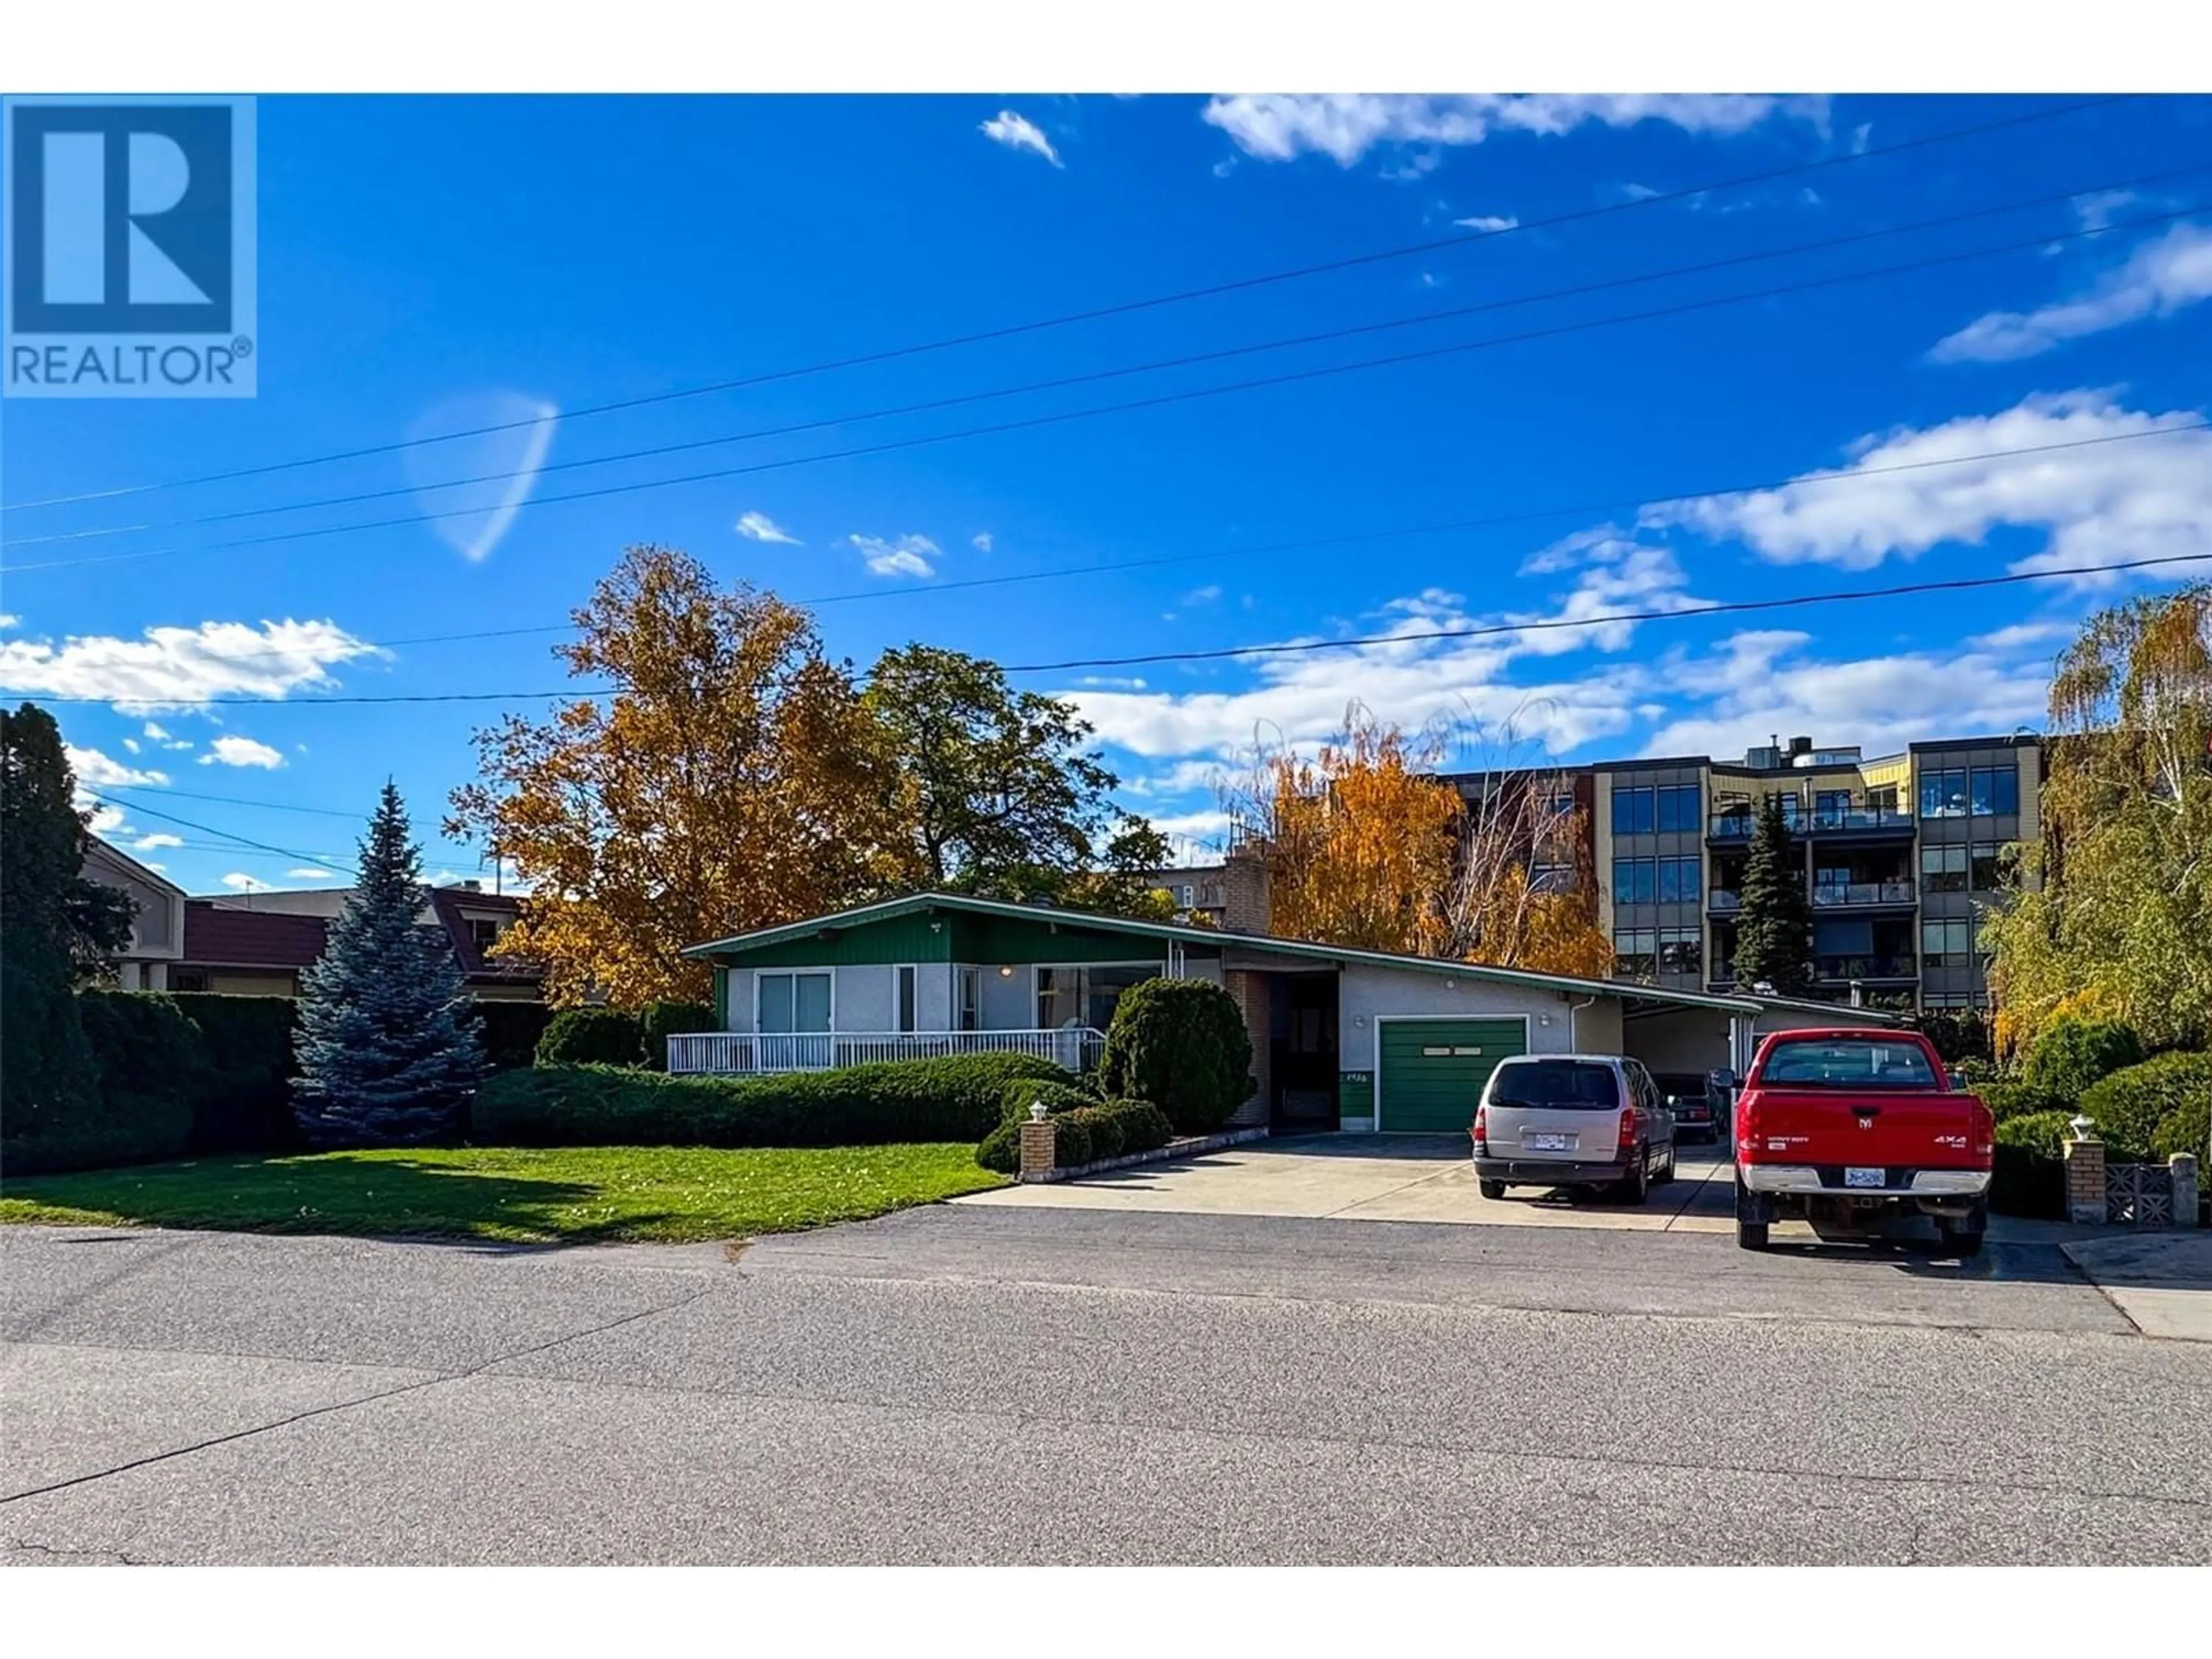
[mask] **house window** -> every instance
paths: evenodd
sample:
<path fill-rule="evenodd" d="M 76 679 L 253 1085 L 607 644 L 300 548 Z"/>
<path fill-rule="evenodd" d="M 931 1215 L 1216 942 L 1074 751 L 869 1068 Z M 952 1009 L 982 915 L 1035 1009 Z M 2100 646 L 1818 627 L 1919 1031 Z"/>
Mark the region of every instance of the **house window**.
<path fill-rule="evenodd" d="M 1656 894 L 1656 860 L 1648 858 L 1616 860 L 1613 872 L 1613 897 L 1616 903 L 1652 902 Z"/>
<path fill-rule="evenodd" d="M 779 973 L 760 973 L 757 984 L 757 1030 L 763 1033 L 823 1033 L 831 1030 L 832 977 L 829 972 Z"/>
<path fill-rule="evenodd" d="M 1950 919 L 1923 921 L 1922 928 L 1922 951 L 1923 966 L 1930 968 L 1972 966 L 1974 925 L 1970 920 Z"/>
<path fill-rule="evenodd" d="M 1614 790 L 1613 796 L 1613 832 L 1616 835 L 1647 834 L 1654 832 L 1656 823 L 1655 790 L 1650 787 Z"/>
<path fill-rule="evenodd" d="M 894 969 L 895 976 L 896 1030 L 902 1033 L 910 1033 L 918 1030 L 918 968 L 913 965 L 899 965 Z"/>
<path fill-rule="evenodd" d="M 1700 930 L 1661 930 L 1658 940 L 1658 966 L 1661 972 L 1693 975 L 1701 975 L 1703 960 L 1703 939 Z"/>
<path fill-rule="evenodd" d="M 488 951 L 497 940 L 503 930 L 497 920 L 483 917 L 468 917 L 466 923 L 471 940 L 479 953 Z"/>
<path fill-rule="evenodd" d="M 1653 929 L 1623 929 L 1614 933 L 1615 973 L 1625 977 L 1649 977 L 1657 971 L 1658 934 Z"/>
<path fill-rule="evenodd" d="M 1960 817 L 1967 815 L 1967 773 L 1961 769 L 1923 772 L 1920 780 L 1920 816 L 1923 818 Z"/>
<path fill-rule="evenodd" d="M 1975 768 L 1971 772 L 1970 807 L 1972 816 L 1996 816 L 2018 814 L 2018 778 L 2016 767 L 2008 766 L 1999 768 Z"/>
<path fill-rule="evenodd" d="M 963 1031 L 974 1031 L 981 1029 L 981 1012 L 983 978 L 982 969 L 973 967 L 960 967 L 956 971 L 955 1000 L 955 1029 Z"/>
<path fill-rule="evenodd" d="M 1186 909 L 1194 904 L 1195 890 L 1193 885 L 1186 884 L 1178 886 L 1176 890 L 1177 902 Z"/>
<path fill-rule="evenodd" d="M 1695 831 L 1701 829 L 1701 792 L 1697 785 L 1663 787 L 1656 790 L 1656 826 L 1660 832 Z"/>
<path fill-rule="evenodd" d="M 1657 894 L 1660 902 L 1697 902 L 1702 893 L 1702 862 L 1695 857 L 1660 859 L 1657 868 Z"/>
<path fill-rule="evenodd" d="M 204 993 L 209 989 L 209 975 L 204 972 L 185 970 L 181 971 L 172 971 L 168 977 L 168 988 L 171 991 L 186 993 Z"/>
<path fill-rule="evenodd" d="M 1036 970 L 1036 1029 L 1058 1030 L 1072 1024 L 1104 1030 L 1110 1024 L 1121 992 L 1161 972 L 1158 963 L 1073 966 L 1037 966 Z"/>
<path fill-rule="evenodd" d="M 1967 889 L 1967 849 L 1963 844 L 1925 845 L 1921 849 L 1922 890 L 1928 893 L 1962 892 Z"/>

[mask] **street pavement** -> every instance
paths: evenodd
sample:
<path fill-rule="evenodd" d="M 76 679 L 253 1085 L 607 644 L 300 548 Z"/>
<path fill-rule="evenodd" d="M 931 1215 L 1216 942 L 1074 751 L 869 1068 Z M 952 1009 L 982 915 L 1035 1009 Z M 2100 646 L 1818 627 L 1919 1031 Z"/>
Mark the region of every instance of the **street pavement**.
<path fill-rule="evenodd" d="M 1755 1255 L 1711 1233 L 950 1205 L 750 1245 L 528 1250 L 414 1243 L 15 1227 L 0 1229 L 0 1556 L 13 1563 L 2212 1562 L 2212 1345 L 2148 1337 L 2052 1243 L 2005 1243 L 1963 1265 L 1916 1249 L 1805 1243 Z"/>

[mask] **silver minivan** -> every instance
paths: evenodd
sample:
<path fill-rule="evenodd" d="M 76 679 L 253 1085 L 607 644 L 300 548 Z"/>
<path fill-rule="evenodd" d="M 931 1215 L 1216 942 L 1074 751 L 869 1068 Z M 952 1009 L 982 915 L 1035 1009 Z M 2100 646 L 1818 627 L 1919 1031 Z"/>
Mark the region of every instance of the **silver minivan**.
<path fill-rule="evenodd" d="M 1607 1188 L 1618 1200 L 1642 1204 L 1650 1187 L 1675 1175 L 1674 1121 L 1650 1075 L 1638 1060 L 1620 1055 L 1571 1054 L 1515 1055 L 1500 1060 L 1482 1091 L 1472 1127 L 1473 1157 L 1480 1191 L 1486 1199 L 1503 1198 L 1511 1185 Z"/>

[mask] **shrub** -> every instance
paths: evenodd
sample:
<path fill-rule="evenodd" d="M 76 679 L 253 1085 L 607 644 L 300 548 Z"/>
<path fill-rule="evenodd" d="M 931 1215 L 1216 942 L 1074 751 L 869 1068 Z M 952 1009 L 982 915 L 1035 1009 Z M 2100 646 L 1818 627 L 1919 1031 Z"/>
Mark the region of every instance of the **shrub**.
<path fill-rule="evenodd" d="M 1073 1088 L 1025 1082 L 1008 1086 L 1009 1105 L 1018 1097 L 1021 1104 L 978 1146 L 976 1161 L 982 1167 L 1009 1175 L 1018 1171 L 1018 1134 L 1030 1100 L 1044 1095 L 1055 1127 L 1054 1167 L 1071 1168 L 1114 1156 L 1151 1151 L 1167 1145 L 1174 1137 L 1173 1127 L 1162 1110 L 1147 1102 L 1124 1099 L 1101 1101 Z"/>
<path fill-rule="evenodd" d="M 2026 1061 L 2023 1079 L 2049 1098 L 2054 1108 L 2072 1108 L 2090 1087 L 2108 1074 L 2139 1063 L 2144 1057 L 2141 1042 L 2133 1030 L 2121 1022 L 2064 1017 L 2051 1022 L 2037 1037 Z"/>
<path fill-rule="evenodd" d="M 1205 1134 L 1216 1131 L 1256 1087 L 1249 1073 L 1254 1054 L 1242 1012 L 1225 989 L 1205 981 L 1156 978 L 1141 982 L 1121 994 L 1111 1023 L 1100 1066 L 1100 1082 L 1108 1096 L 1140 1098 L 1158 1105 L 1182 1134 Z"/>
<path fill-rule="evenodd" d="M 2057 1103 L 2019 1079 L 2000 1079 L 1969 1085 L 1991 1112 L 1993 1119 L 2001 1123 L 2017 1117 L 2059 1110 Z"/>
<path fill-rule="evenodd" d="M 1155 1150 L 1168 1145 L 1175 1137 L 1174 1127 L 1162 1109 L 1150 1103 L 1138 1099 L 1107 1102 L 1107 1109 L 1114 1112 L 1120 1121 L 1123 1139 L 1122 1152 L 1130 1153 Z"/>
<path fill-rule="evenodd" d="M 2010 1118 L 1996 1126 L 1990 1206 L 2008 1213 L 2028 1217 L 2063 1218 L 2066 1206 L 2063 1145 L 2069 1138 L 2069 1113 L 2051 1111 Z"/>
<path fill-rule="evenodd" d="M 294 1150 L 303 1144 L 292 1109 L 291 1089 L 297 1071 L 295 1052 L 297 1007 L 292 998 L 188 992 L 171 999 L 199 1033 L 205 1066 L 194 1092 L 191 1150 L 199 1152 L 265 1152 Z"/>
<path fill-rule="evenodd" d="M 18 1167 L 77 1168 L 159 1161 L 178 1157 L 187 1149 L 192 1131 L 192 1095 L 206 1064 L 198 1032 L 168 995 L 155 993 L 90 990 L 78 995 L 78 1013 L 94 1058 L 98 1097 L 80 1117 L 43 1141 Z"/>
<path fill-rule="evenodd" d="M 527 1066 L 534 1063 L 538 1046 L 556 1012 L 543 1002 L 480 999 L 476 1005 L 483 1022 L 483 1045 L 488 1066 L 496 1072 Z"/>
<path fill-rule="evenodd" d="M 2200 1175 L 2208 1156 L 2212 1156 L 2212 1097 L 2207 1097 L 2171 1113 L 2160 1121 L 2151 1139 L 2154 1158 L 2162 1161 L 2182 1153 L 2193 1155 L 2200 1160 Z"/>
<path fill-rule="evenodd" d="M 658 1000 L 646 1004 L 639 1015 L 641 1037 L 646 1063 L 657 1072 L 667 1070 L 667 1038 L 672 1035 L 717 1030 L 722 1028 L 715 1011 L 708 1005 L 681 1000 Z"/>
<path fill-rule="evenodd" d="M 556 1146 L 656 1145 L 733 1147 L 854 1146 L 931 1141 L 975 1141 L 1001 1122 L 1006 1085 L 1018 1079 L 1054 1079 L 1065 1074 L 1047 1059 L 1013 1054 L 973 1054 L 924 1060 L 879 1062 L 825 1071 L 746 1078 L 671 1075 L 614 1065 L 546 1065 L 494 1076 L 479 1089 L 471 1107 L 471 1138 L 479 1144 Z"/>
<path fill-rule="evenodd" d="M 645 1059 L 641 1027 L 638 1015 L 619 1010 L 592 1006 L 563 1009 L 553 1016 L 536 1047 L 534 1063 L 540 1066 L 591 1065 L 634 1066 Z"/>
<path fill-rule="evenodd" d="M 1065 1114 L 1055 1121 L 1054 1166 L 1061 1169 L 1082 1166 L 1094 1161 L 1094 1140 L 1092 1123 L 1088 1110 Z"/>
<path fill-rule="evenodd" d="M 981 1168 L 1012 1176 L 1018 1172 L 1020 1121 L 1010 1118 L 1000 1123 L 977 1146 L 975 1161 Z"/>
<path fill-rule="evenodd" d="M 1100 1104 L 1100 1097 L 1066 1080 L 1062 1079 L 1018 1079 L 1009 1082 L 1000 1094 L 1005 1119 L 1018 1123 L 1028 1119 L 1031 1104 L 1042 1102 L 1049 1117 Z"/>
<path fill-rule="evenodd" d="M 2212 1100 L 2212 1054 L 2173 1052 L 2111 1073 L 2083 1091 L 2080 1110 L 2097 1121 L 2099 1136 L 2106 1143 L 2108 1162 L 2134 1162 L 2170 1155 L 2158 1151 L 2160 1137 L 2167 1121 L 2194 1111 L 2195 1144 L 2171 1149 L 2204 1153 L 2205 1125 Z M 2191 1126 L 2185 1119 L 2174 1124 L 2175 1135 L 2187 1135 Z"/>

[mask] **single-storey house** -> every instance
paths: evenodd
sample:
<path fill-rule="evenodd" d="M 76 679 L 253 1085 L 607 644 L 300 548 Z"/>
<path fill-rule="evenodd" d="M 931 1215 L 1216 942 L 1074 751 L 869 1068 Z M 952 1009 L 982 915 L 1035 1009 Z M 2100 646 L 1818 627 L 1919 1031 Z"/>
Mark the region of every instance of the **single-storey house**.
<path fill-rule="evenodd" d="M 1469 1103 L 1500 1056 L 1525 1053 L 1589 1051 L 1634 1054 L 1656 1073 L 1744 1067 L 1759 1037 L 1771 1030 L 1892 1018 L 1819 1003 L 1571 977 L 927 891 L 690 947 L 684 954 L 712 964 L 719 1031 L 670 1038 L 670 1069 L 706 1073 L 775 1072 L 957 1052 L 1015 1051 L 1042 1054 L 1075 1069 L 1096 1058 L 1121 992 L 1154 975 L 1218 982 L 1237 1000 L 1252 1038 L 1256 1091 L 1234 1121 L 1289 1130 L 1459 1131 L 1467 1127 Z"/>

